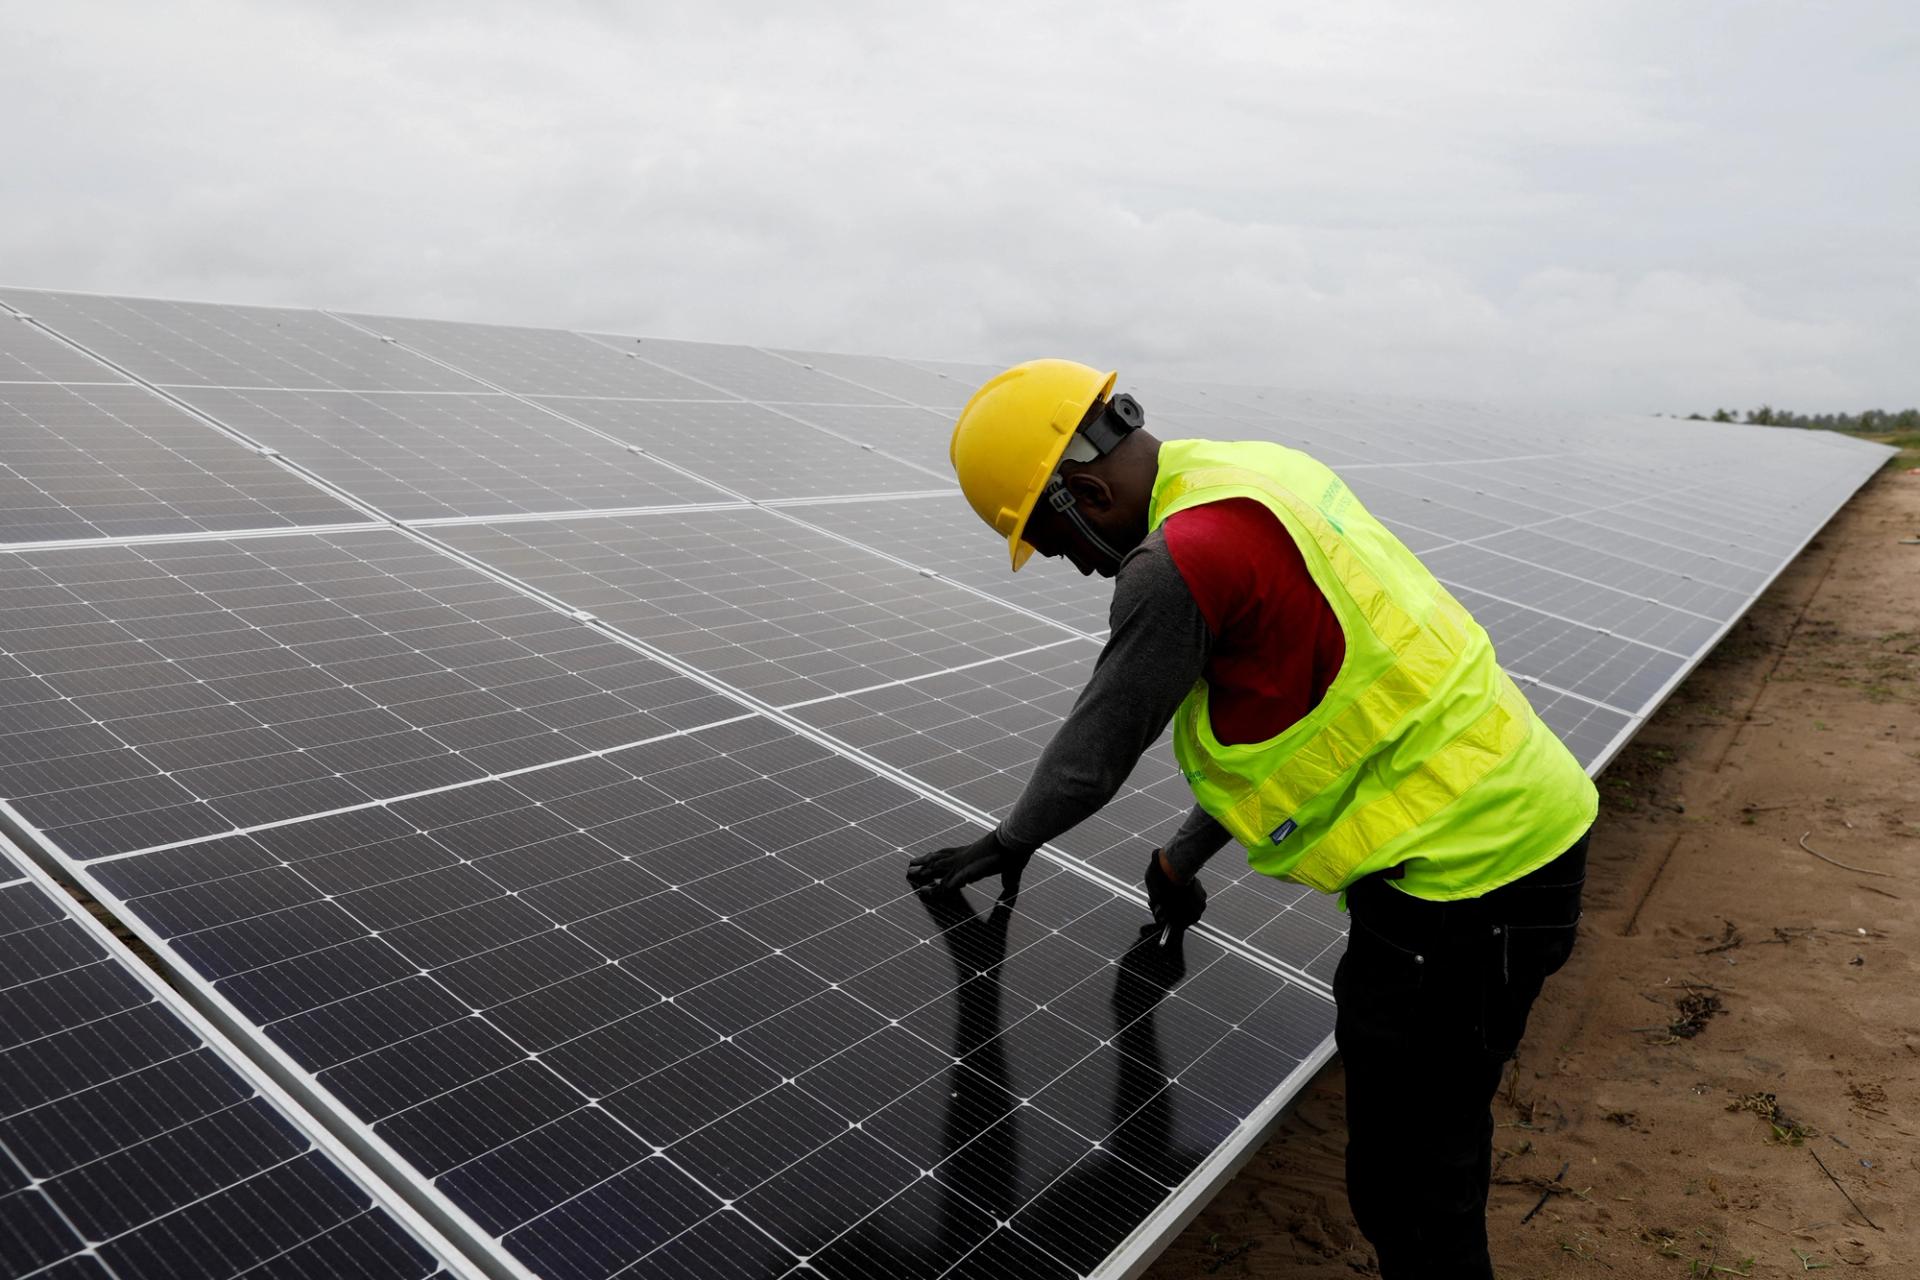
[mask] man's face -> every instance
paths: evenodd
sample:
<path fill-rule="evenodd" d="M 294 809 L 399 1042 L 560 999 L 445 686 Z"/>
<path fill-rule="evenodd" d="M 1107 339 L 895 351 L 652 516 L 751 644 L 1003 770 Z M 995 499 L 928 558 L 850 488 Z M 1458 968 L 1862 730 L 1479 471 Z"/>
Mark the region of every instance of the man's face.
<path fill-rule="evenodd" d="M 1086 542 L 1071 522 L 1043 501 L 1035 509 L 1024 532 L 1025 540 L 1034 547 L 1036 554 L 1048 558 L 1067 558 L 1083 576 L 1099 575 L 1104 578 L 1113 578 L 1118 566 Z"/>

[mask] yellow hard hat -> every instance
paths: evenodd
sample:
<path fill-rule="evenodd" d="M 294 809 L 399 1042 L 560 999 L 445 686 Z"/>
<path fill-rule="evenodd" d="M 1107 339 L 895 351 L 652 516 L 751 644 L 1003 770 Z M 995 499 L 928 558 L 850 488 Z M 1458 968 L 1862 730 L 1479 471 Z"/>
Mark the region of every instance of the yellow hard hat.
<path fill-rule="evenodd" d="M 1118 375 L 1068 360 L 1042 359 L 1021 363 L 993 377 L 976 391 L 960 414 L 950 444 L 950 459 L 965 497 L 981 519 L 1009 541 L 1012 569 L 1016 572 L 1034 551 L 1023 534 L 1036 504 L 1090 408 L 1111 396 Z"/>

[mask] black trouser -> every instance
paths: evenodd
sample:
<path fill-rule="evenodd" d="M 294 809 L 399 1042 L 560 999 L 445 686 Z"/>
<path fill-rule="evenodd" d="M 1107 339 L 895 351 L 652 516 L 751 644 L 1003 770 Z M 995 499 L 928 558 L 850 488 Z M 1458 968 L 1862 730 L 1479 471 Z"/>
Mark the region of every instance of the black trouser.
<path fill-rule="evenodd" d="M 1376 877 L 1349 888 L 1350 941 L 1334 979 L 1337 1043 L 1345 1065 L 1349 1127 L 1347 1190 L 1355 1219 L 1379 1255 L 1384 1280 L 1492 1280 L 1485 1218 L 1491 1168 L 1491 1102 L 1545 979 L 1565 963 L 1574 944 L 1589 839 L 1584 834 L 1569 850 L 1539 870 L 1479 898 L 1445 903 L 1417 899 Z"/>

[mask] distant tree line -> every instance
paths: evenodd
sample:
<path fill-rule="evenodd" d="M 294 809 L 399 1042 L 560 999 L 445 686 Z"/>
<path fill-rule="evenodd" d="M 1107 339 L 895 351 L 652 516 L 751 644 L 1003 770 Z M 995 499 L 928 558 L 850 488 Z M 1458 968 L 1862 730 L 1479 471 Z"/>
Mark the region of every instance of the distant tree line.
<path fill-rule="evenodd" d="M 1920 408 L 1909 408 L 1896 411 L 1869 409 L 1856 414 L 1840 413 L 1806 414 L 1764 405 L 1744 412 L 1744 416 L 1724 408 L 1718 408 L 1709 416 L 1697 412 L 1687 415 L 1688 420 L 1834 430 L 1853 433 L 1880 434 L 1920 430 Z"/>

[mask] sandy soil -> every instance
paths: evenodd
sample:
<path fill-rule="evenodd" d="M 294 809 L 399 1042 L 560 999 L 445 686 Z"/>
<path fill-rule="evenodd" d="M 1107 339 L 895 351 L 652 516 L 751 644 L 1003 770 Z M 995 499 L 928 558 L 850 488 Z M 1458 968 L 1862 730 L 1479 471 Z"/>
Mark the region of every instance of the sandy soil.
<path fill-rule="evenodd" d="M 1498 1103 L 1491 1236 L 1503 1278 L 1920 1275 L 1920 734 L 1920 547 L 1898 543 L 1920 534 L 1920 476 L 1889 469 L 1876 478 L 1801 556 L 1605 774 L 1581 947 L 1538 1004 L 1509 1087 Z M 1309 1089 L 1275 1138 L 1169 1248 L 1153 1277 L 1322 1277 L 1377 1274 L 1345 1206 L 1343 1082 L 1337 1061 Z"/>

